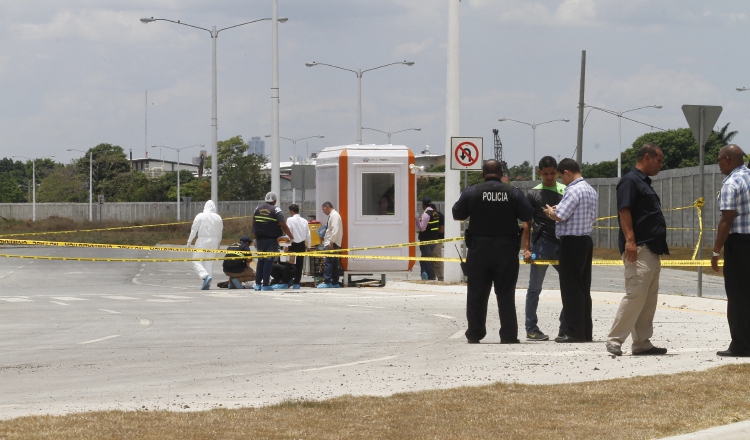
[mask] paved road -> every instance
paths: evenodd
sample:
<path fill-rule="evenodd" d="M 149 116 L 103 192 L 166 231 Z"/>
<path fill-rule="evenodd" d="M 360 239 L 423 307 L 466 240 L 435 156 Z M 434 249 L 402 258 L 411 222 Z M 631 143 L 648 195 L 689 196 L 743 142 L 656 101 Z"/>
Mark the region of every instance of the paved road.
<path fill-rule="evenodd" d="M 623 285 L 618 270 L 605 268 L 596 270 L 593 314 L 595 343 L 570 345 L 533 342 L 516 345 L 499 345 L 497 311 L 491 299 L 488 336 L 479 346 L 464 343 L 464 287 L 392 282 L 385 288 L 355 288 L 274 292 L 216 289 L 199 291 L 199 282 L 188 263 L 107 263 L 65 262 L 1 258 L 0 263 L 0 379 L 0 417 L 104 409 L 200 409 L 268 404 L 291 398 L 319 399 L 347 394 L 387 395 L 404 391 L 486 384 L 501 380 L 525 383 L 560 383 L 704 369 L 735 361 L 715 357 L 715 351 L 726 348 L 728 337 L 724 300 L 662 294 L 657 315 L 654 342 L 671 350 L 668 356 L 649 358 L 625 356 L 612 359 L 604 349 L 604 339 L 621 294 L 612 291 Z M 167 254 L 87 249 L 20 248 L 13 253 L 36 255 L 159 257 Z M 552 275 L 539 305 L 540 326 L 552 334 L 561 305 Z M 674 278 L 675 287 L 688 291 L 692 274 L 669 272 L 664 278 Z M 524 289 L 517 290 L 518 319 L 523 319 Z M 521 288 L 528 278 L 523 268 L 518 282 Z M 217 266 L 214 279 L 224 279 Z"/>

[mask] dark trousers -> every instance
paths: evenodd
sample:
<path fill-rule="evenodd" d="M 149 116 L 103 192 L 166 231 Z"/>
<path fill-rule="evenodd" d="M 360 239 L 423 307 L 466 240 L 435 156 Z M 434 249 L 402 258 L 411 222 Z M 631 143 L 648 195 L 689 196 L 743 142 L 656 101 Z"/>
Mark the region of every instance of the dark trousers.
<path fill-rule="evenodd" d="M 281 284 L 289 284 L 292 280 L 295 275 L 296 268 L 294 265 L 286 263 L 274 263 L 272 266 L 270 285 Z"/>
<path fill-rule="evenodd" d="M 592 302 L 590 293 L 593 247 L 593 242 L 590 236 L 563 236 L 561 239 L 559 273 L 561 294 L 565 318 L 568 328 L 566 334 L 571 337 L 588 341 L 592 341 Z"/>
<path fill-rule="evenodd" d="M 427 273 L 427 280 L 435 280 L 434 266 L 432 261 L 423 261 L 419 260 L 420 268 L 420 273 Z M 433 257 L 434 255 L 435 244 L 429 245 L 419 245 L 420 252 L 422 257 Z"/>
<path fill-rule="evenodd" d="M 324 282 L 330 284 L 339 284 L 339 258 L 326 257 L 324 260 Z M 334 243 L 332 243 L 334 249 L 340 249 L 340 247 Z"/>
<path fill-rule="evenodd" d="M 467 314 L 468 328 L 465 333 L 468 340 L 482 340 L 486 335 L 486 319 L 490 290 L 494 286 L 498 305 L 500 321 L 500 341 L 516 341 L 518 336 L 518 326 L 515 305 L 515 287 L 519 271 L 518 246 L 515 239 L 498 237 L 473 237 L 467 256 Z"/>
<path fill-rule="evenodd" d="M 739 354 L 750 354 L 750 293 L 747 286 L 747 275 L 750 268 L 750 234 L 730 234 L 724 246 L 724 267 L 723 271 L 727 298 L 727 316 L 731 339 L 729 350 Z"/>
<path fill-rule="evenodd" d="M 273 261 L 274 257 L 266 257 L 262 258 L 258 258 L 256 269 L 256 285 L 269 286 L 269 282 L 273 265 Z M 279 252 L 279 247 L 276 239 L 256 239 L 255 242 L 256 248 L 258 252 Z"/>
<path fill-rule="evenodd" d="M 296 273 L 294 279 L 293 284 L 300 284 L 301 279 L 303 270 L 304 262 L 304 256 L 296 256 L 295 259 Z M 289 250 L 292 252 L 302 252 L 306 251 L 306 242 L 304 241 L 299 243 L 292 243 Z"/>

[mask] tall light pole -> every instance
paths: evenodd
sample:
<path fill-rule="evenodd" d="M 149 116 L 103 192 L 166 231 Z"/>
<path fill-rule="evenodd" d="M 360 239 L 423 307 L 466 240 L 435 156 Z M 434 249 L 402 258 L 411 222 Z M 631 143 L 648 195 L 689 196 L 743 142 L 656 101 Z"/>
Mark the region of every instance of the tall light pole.
<path fill-rule="evenodd" d="M 362 75 L 366 72 L 374 70 L 393 65 L 403 65 L 410 66 L 414 65 L 414 62 L 405 61 L 401 62 L 395 62 L 364 70 L 360 69 L 354 70 L 341 67 L 329 64 L 314 62 L 304 64 L 308 67 L 312 67 L 320 65 L 330 67 L 355 73 L 358 79 L 358 111 L 357 134 L 357 144 L 362 144 L 362 80 Z"/>
<path fill-rule="evenodd" d="M 231 26 L 217 30 L 215 26 L 210 29 L 192 25 L 178 21 L 150 17 L 152 18 L 141 18 L 140 21 L 145 24 L 157 21 L 165 21 L 190 27 L 206 31 L 210 33 L 212 41 L 212 120 L 211 124 L 212 128 L 211 145 L 212 164 L 211 177 L 211 198 L 214 202 L 218 202 L 218 165 L 217 142 L 218 133 L 217 114 L 217 74 L 216 51 L 216 42 L 219 32 L 245 25 L 262 21 L 272 20 L 272 18 L 263 18 Z M 288 18 L 278 18 L 278 22 L 286 22 Z"/>
<path fill-rule="evenodd" d="M 290 141 L 293 143 L 293 162 L 297 160 L 296 149 L 296 145 L 297 141 L 314 138 L 324 138 L 324 136 L 322 135 L 312 135 L 314 136 L 310 136 L 301 138 L 293 139 L 279 136 L 279 139 L 282 139 Z M 272 136 L 271 135 L 267 135 L 264 137 L 268 138 Z"/>
<path fill-rule="evenodd" d="M 536 128 L 541 125 L 549 123 L 558 121 L 565 122 L 569 122 L 569 119 L 557 119 L 544 122 L 540 123 L 530 123 L 507 118 L 502 118 L 497 121 L 503 122 L 504 121 L 510 121 L 530 126 L 532 129 L 533 134 L 532 137 L 532 160 L 531 165 L 532 173 L 531 180 L 536 182 L 536 168 L 535 141 L 535 136 Z"/>
<path fill-rule="evenodd" d="M 93 223 L 93 188 L 92 184 L 93 180 L 92 178 L 93 174 L 93 149 L 89 149 L 90 158 L 90 162 L 89 185 L 89 221 Z M 69 148 L 67 151 L 76 151 L 81 152 L 85 154 L 86 152 L 81 150 Z"/>
<path fill-rule="evenodd" d="M 36 207 L 35 190 L 36 186 L 35 171 L 35 162 L 36 158 L 29 158 L 25 156 L 15 155 L 11 157 L 15 157 L 22 158 L 32 161 L 32 221 L 36 221 Z M 45 158 L 52 158 L 56 156 L 51 155 L 49 156 L 45 156 Z"/>
<path fill-rule="evenodd" d="M 152 148 L 166 148 L 174 150 L 177 152 L 177 212 L 177 222 L 181 221 L 180 208 L 181 203 L 180 190 L 180 151 L 184 149 L 195 147 L 203 147 L 203 144 L 199 144 L 190 146 L 177 148 L 176 147 L 162 146 L 153 145 Z"/>
<path fill-rule="evenodd" d="M 388 138 L 388 143 L 391 144 L 391 135 L 397 133 L 408 131 L 421 131 L 421 128 L 409 128 L 392 132 L 389 132 L 380 130 L 373 128 L 362 127 L 363 130 L 369 130 L 376 131 L 382 133 L 387 134 Z"/>
<path fill-rule="evenodd" d="M 622 173 L 621 165 L 622 143 L 621 136 L 622 114 L 642 109 L 649 108 L 661 109 L 663 107 L 660 105 L 652 105 L 644 106 L 624 111 L 616 111 L 589 105 L 584 106 L 607 113 L 614 115 L 618 117 L 618 145 L 619 153 L 617 158 L 617 162 L 618 168 L 617 177 L 620 178 Z"/>

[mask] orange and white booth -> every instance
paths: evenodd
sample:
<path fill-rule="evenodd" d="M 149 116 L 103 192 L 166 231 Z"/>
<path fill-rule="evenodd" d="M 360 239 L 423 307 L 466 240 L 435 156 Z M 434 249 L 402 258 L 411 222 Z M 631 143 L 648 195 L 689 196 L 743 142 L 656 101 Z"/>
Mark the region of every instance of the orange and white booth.
<path fill-rule="evenodd" d="M 317 218 L 325 225 L 328 220 L 321 208 L 323 202 L 330 201 L 342 217 L 343 229 L 342 248 L 352 248 L 413 242 L 415 235 L 415 180 L 408 167 L 414 163 L 413 153 L 404 145 L 348 145 L 347 146 L 327 147 L 318 154 L 316 165 L 316 190 Z M 345 272 L 367 272 L 408 271 L 414 266 L 414 260 L 351 259 L 346 258 L 341 261 Z M 363 255 L 392 256 L 415 256 L 416 252 L 413 246 L 357 252 Z"/>

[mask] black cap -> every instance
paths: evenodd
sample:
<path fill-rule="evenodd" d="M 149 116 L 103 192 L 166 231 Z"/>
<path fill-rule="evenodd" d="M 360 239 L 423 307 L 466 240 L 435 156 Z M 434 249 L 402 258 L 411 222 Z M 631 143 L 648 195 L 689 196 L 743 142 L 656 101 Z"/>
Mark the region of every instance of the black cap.
<path fill-rule="evenodd" d="M 242 242 L 252 242 L 252 240 L 247 236 L 242 236 L 240 240 Z"/>
<path fill-rule="evenodd" d="M 422 201 L 423 204 L 426 205 L 430 205 L 432 202 L 430 197 L 424 197 Z"/>

